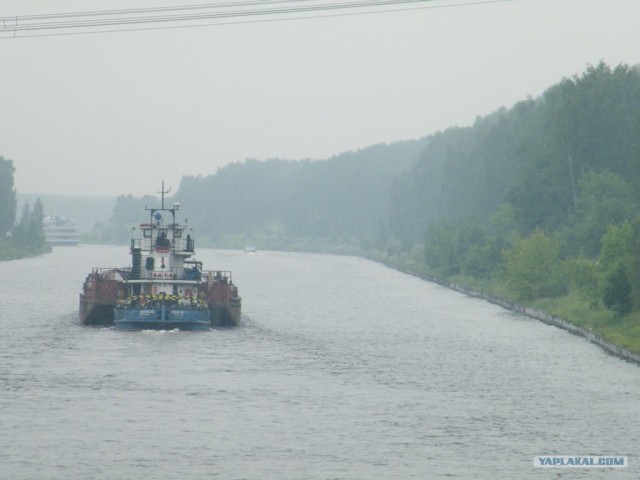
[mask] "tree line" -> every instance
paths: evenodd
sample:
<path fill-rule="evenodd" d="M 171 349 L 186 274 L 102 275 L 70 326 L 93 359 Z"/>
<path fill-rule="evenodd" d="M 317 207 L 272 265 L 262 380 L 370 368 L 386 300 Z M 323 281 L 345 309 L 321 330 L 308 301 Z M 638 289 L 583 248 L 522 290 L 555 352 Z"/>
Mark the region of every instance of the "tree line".
<path fill-rule="evenodd" d="M 459 274 L 503 282 L 518 299 L 526 301 L 578 292 L 596 309 L 600 303 L 624 315 L 640 307 L 640 249 L 640 174 L 640 69 L 623 65 L 613 69 L 602 63 L 588 68 L 583 74 L 565 79 L 548 89 L 540 98 L 523 101 L 511 109 L 498 111 L 467 129 L 444 132 L 438 140 L 441 144 L 436 152 L 426 149 L 420 161 L 401 182 L 403 188 L 395 193 L 400 206 L 420 198 L 421 208 L 414 210 L 411 224 L 396 222 L 396 228 L 408 235 L 424 232 L 425 262 L 440 274 L 448 276 Z M 435 196 L 439 199 L 439 209 L 429 208 Z"/>
<path fill-rule="evenodd" d="M 286 248 L 292 238 L 307 239 L 310 245 L 320 237 L 328 245 L 348 242 L 356 252 L 373 253 L 385 258 L 410 257 L 415 267 L 445 277 L 461 276 L 497 285 L 518 300 L 525 301 L 577 294 L 594 309 L 605 307 L 622 316 L 640 309 L 640 156 L 640 69 L 625 65 L 611 68 L 602 62 L 547 89 L 540 97 L 527 99 L 477 119 L 472 126 L 451 128 L 424 138 L 371 147 L 322 160 L 248 160 L 227 165 L 208 176 L 184 176 L 173 200 L 181 202 L 190 222 L 213 247 L 261 239 L 266 245 Z M 135 205 L 138 220 L 142 202 L 130 196 L 119 197 L 112 221 L 105 229 L 114 232 Z"/>
<path fill-rule="evenodd" d="M 356 152 L 347 152 L 325 160 L 299 160 L 270 159 L 265 161 L 249 160 L 230 164 L 218 169 L 216 173 L 208 176 L 184 176 L 173 198 L 167 201 L 181 203 L 181 211 L 196 229 L 200 243 L 212 246 L 243 247 L 246 242 L 258 243 L 261 247 L 284 248 L 291 245 L 287 240 L 304 239 L 301 246 L 308 245 L 319 238 L 326 239 L 327 247 L 339 240 L 368 243 L 375 241 L 386 228 L 385 216 L 390 207 L 390 194 L 394 176 L 409 170 L 417 160 L 426 140 L 401 141 L 390 145 L 375 145 Z M 158 200 L 153 197 L 135 197 L 130 194 L 117 197 L 110 223 L 98 225 L 89 237 L 97 241 L 128 241 L 131 225 L 142 222 L 145 206 L 157 205 Z"/>
<path fill-rule="evenodd" d="M 46 242 L 43 223 L 44 217 L 43 203 L 38 198 L 33 205 L 25 204 L 21 213 L 20 220 L 16 223 L 17 216 L 16 211 L 17 207 L 16 192 L 14 186 L 14 177 L 15 169 L 12 161 L 0 156 L 0 260 L 6 260 L 41 254 L 48 252 L 52 249 Z"/>

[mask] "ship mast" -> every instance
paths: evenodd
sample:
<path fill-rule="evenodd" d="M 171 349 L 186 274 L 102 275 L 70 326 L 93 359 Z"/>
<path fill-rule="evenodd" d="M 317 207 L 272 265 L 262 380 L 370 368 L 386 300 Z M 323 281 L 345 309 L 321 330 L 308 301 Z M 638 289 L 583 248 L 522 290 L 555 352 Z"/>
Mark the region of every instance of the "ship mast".
<path fill-rule="evenodd" d="M 172 215 L 172 219 L 173 229 L 175 229 L 175 225 L 176 221 L 175 217 L 175 213 L 179 208 L 179 204 L 175 203 L 172 208 L 165 208 L 164 204 L 165 198 L 165 194 L 172 192 L 170 187 L 165 191 L 164 185 L 164 181 L 162 181 L 161 191 L 157 192 L 161 195 L 161 208 L 150 208 L 146 207 L 144 208 L 150 212 L 150 223 L 152 224 L 154 223 L 155 213 L 159 211 L 169 211 Z M 161 217 L 160 217 L 155 220 L 159 224 Z"/>
<path fill-rule="evenodd" d="M 164 196 L 166 192 L 167 194 L 171 192 L 171 188 L 169 186 L 169 189 L 165 191 L 164 188 L 164 181 L 162 181 L 162 185 L 161 190 L 160 192 L 156 192 L 161 194 L 161 209 L 164 210 L 165 210 L 164 203 Z"/>

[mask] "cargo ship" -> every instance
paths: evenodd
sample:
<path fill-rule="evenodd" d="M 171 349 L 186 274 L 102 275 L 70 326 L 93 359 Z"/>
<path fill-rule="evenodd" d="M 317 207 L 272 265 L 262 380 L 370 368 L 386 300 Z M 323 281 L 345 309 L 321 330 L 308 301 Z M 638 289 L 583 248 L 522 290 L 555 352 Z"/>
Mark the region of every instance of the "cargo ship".
<path fill-rule="evenodd" d="M 203 263 L 192 258 L 195 254 L 195 243 L 193 229 L 185 224 L 178 224 L 176 216 L 180 206 L 177 202 L 170 207 L 165 207 L 165 191 L 163 182 L 161 192 L 161 208 L 145 208 L 149 215 L 148 221 L 132 228 L 132 235 L 130 247 L 131 266 L 123 268 L 94 268 L 86 277 L 80 297 L 79 308 L 81 322 L 86 325 L 112 325 L 118 330 L 207 330 L 213 326 L 232 326 L 240 323 L 241 301 L 230 271 L 218 270 L 203 270 Z"/>

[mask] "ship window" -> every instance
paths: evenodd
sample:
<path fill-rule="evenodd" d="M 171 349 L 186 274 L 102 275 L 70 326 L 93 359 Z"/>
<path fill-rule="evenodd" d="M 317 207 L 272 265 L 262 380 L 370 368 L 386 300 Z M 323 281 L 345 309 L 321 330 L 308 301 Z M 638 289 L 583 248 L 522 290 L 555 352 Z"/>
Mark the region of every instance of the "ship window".
<path fill-rule="evenodd" d="M 151 229 L 143 229 L 143 234 L 144 238 L 151 238 Z"/>
<path fill-rule="evenodd" d="M 174 238 L 181 238 L 182 236 L 182 230 L 174 230 L 173 234 Z"/>
<path fill-rule="evenodd" d="M 154 257 L 147 257 L 145 263 L 146 270 L 151 271 L 154 269 Z"/>

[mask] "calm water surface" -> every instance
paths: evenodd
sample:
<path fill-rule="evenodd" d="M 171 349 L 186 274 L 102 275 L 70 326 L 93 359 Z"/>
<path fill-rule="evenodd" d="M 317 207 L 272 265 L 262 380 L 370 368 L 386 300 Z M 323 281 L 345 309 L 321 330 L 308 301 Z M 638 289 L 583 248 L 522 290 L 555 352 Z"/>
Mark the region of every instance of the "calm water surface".
<path fill-rule="evenodd" d="M 243 297 L 243 319 L 241 327 L 200 332 L 124 332 L 78 325 L 77 308 L 82 282 L 92 266 L 116 267 L 129 265 L 127 247 L 84 246 L 55 249 L 52 255 L 0 264 L 0 479 L 439 479 L 640 478 L 640 368 L 608 355 L 579 337 L 359 258 L 266 252 L 246 256 L 243 252 L 199 250 L 206 269 L 231 269 Z M 628 455 L 631 466 L 623 470 L 534 470 L 532 456 L 544 454 Z"/>

